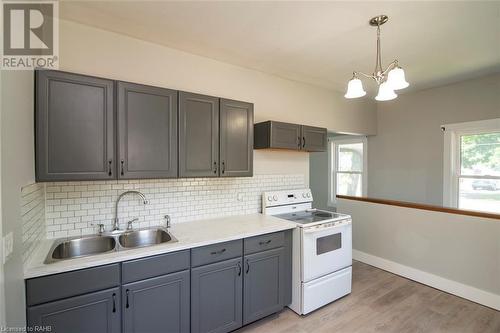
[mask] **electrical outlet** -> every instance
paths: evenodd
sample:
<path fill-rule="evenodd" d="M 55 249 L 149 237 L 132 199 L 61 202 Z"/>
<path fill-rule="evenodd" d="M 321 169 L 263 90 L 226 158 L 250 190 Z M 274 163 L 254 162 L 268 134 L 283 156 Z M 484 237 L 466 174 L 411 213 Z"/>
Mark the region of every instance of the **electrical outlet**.
<path fill-rule="evenodd" d="M 13 251 L 13 233 L 11 232 L 4 236 L 3 239 L 3 263 L 5 264 L 12 253 Z"/>
<path fill-rule="evenodd" d="M 239 201 L 243 201 L 244 199 L 244 194 L 242 193 L 238 193 L 237 196 L 237 200 Z"/>

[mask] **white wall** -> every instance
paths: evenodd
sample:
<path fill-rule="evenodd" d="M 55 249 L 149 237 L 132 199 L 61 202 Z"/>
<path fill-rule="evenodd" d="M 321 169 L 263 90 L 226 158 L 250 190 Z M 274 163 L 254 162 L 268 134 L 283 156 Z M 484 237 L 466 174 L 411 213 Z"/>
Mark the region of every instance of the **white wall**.
<path fill-rule="evenodd" d="M 377 135 L 368 137 L 368 196 L 373 197 L 441 205 L 443 192 L 443 134 L 439 126 L 443 124 L 463 122 L 496 118 L 500 117 L 500 74 L 496 73 L 485 77 L 461 82 L 441 87 L 400 95 L 396 100 L 378 103 L 378 124 Z"/>
<path fill-rule="evenodd" d="M 5 326 L 5 307 L 4 282 L 3 247 L 3 241 L 2 225 L 3 221 L 2 216 L 2 194 L 0 190 L 0 192 L 0 327 Z M 1 137 L 2 129 L 1 131 L 2 109 L 3 105 L 2 100 L 2 72 L 0 69 L 0 189 L 2 184 L 2 176 L 1 172 L 2 168 L 2 158 L 1 145 L 2 141 Z M 0 44 L 2 41 L 2 36 L 0 36 Z"/>
<path fill-rule="evenodd" d="M 432 286 L 458 295 L 500 310 L 500 220 L 436 212 L 348 200 L 338 199 L 338 210 L 353 216 L 353 248 L 357 259 Z"/>
<path fill-rule="evenodd" d="M 14 239 L 14 245 L 13 254 L 4 266 L 5 284 L 6 323 L 10 326 L 23 326 L 25 322 L 22 251 L 21 187 L 34 182 L 34 137 L 33 92 L 34 88 L 32 71 L 5 71 L 2 73 L 1 96 L 2 109 L 1 118 L 1 181 L 2 231 L 3 235 L 13 231 Z"/>

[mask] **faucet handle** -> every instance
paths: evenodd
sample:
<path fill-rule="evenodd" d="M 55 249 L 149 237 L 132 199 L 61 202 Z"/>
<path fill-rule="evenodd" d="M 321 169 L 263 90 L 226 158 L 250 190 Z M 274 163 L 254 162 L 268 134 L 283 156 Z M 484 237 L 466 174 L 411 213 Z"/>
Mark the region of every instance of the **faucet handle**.
<path fill-rule="evenodd" d="M 164 216 L 165 222 L 166 224 L 166 228 L 170 228 L 171 226 L 171 221 L 170 214 L 169 216 L 168 214 Z"/>
<path fill-rule="evenodd" d="M 133 229 L 132 225 L 133 223 L 138 221 L 139 219 L 140 218 L 135 218 L 127 222 L 127 230 L 131 230 Z"/>
<path fill-rule="evenodd" d="M 94 224 L 95 223 L 91 223 L 92 226 L 96 226 L 100 229 L 98 229 L 98 233 L 101 234 L 105 232 L 105 228 L 104 224 L 100 223 Z"/>

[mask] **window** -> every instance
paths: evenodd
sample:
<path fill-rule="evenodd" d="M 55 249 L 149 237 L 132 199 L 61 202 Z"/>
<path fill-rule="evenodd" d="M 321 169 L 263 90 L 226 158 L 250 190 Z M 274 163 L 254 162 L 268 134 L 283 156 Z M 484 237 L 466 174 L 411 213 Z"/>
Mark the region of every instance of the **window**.
<path fill-rule="evenodd" d="M 461 209 L 481 211 L 495 213 L 500 213 L 500 118 L 490 120 L 448 125 L 444 125 L 445 133 L 444 187 L 443 200 L 445 205 Z"/>
<path fill-rule="evenodd" d="M 367 160 L 366 155 L 366 151 L 367 141 L 366 137 L 353 137 L 339 136 L 329 139 L 329 205 L 336 206 L 336 195 L 361 196 L 365 196 L 367 184 L 366 169 Z"/>

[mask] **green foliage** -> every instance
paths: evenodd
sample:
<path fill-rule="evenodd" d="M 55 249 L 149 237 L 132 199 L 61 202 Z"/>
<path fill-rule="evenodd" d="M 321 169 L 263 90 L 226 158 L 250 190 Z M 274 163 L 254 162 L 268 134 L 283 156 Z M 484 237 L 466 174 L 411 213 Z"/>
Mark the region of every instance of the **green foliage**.
<path fill-rule="evenodd" d="M 486 168 L 492 170 L 500 172 L 500 132 L 498 133 L 490 133 L 470 135 L 465 135 L 461 137 L 461 159 L 462 169 L 482 169 Z"/>

